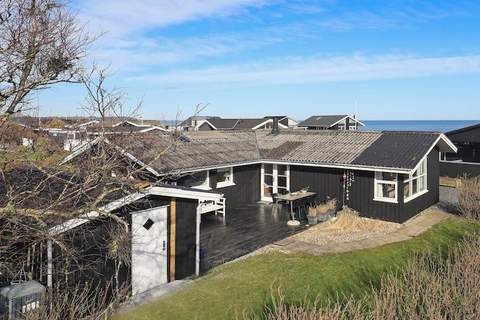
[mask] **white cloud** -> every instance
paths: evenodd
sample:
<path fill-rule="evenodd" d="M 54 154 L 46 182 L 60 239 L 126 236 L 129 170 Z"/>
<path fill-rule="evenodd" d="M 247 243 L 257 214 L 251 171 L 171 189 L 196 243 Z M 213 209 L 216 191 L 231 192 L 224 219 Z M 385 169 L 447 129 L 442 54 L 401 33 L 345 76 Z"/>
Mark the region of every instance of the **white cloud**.
<path fill-rule="evenodd" d="M 80 10 L 81 16 L 84 20 L 89 22 L 90 28 L 96 31 L 106 31 L 113 37 L 120 37 L 146 28 L 159 27 L 215 16 L 229 16 L 237 13 L 246 7 L 259 6 L 264 4 L 267 0 L 137 0 L 133 1 L 129 0 L 87 0 L 82 2 Z"/>
<path fill-rule="evenodd" d="M 149 75 L 131 78 L 137 81 L 144 81 L 168 87 L 186 87 L 204 85 L 227 85 L 232 84 L 255 85 L 288 84 L 296 84 L 383 79 L 465 74 L 480 73 L 480 55 L 457 56 L 447 57 L 419 57 L 395 55 L 385 55 L 373 56 L 358 55 L 324 58 L 293 58 L 283 59 L 272 62 L 263 62 L 252 64 L 246 64 L 230 66 L 221 66 L 198 69 L 179 70 L 159 75 Z"/>

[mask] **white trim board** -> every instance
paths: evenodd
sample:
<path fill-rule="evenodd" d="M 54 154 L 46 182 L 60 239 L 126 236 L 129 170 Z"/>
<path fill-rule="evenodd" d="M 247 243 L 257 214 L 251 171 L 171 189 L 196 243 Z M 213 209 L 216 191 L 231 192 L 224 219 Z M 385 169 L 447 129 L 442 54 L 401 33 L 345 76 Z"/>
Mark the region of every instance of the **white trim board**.
<path fill-rule="evenodd" d="M 49 233 L 52 235 L 58 235 L 72 229 L 82 225 L 88 222 L 93 218 L 98 218 L 101 214 L 101 212 L 109 213 L 115 210 L 149 195 L 154 195 L 170 197 L 174 197 L 199 200 L 198 202 L 208 200 L 217 201 L 223 197 L 223 194 L 216 193 L 187 190 L 175 188 L 163 187 L 149 187 L 143 191 L 134 193 L 131 194 L 109 203 L 104 206 L 100 207 L 98 211 L 92 211 L 77 218 L 71 219 L 49 229 Z"/>
<path fill-rule="evenodd" d="M 348 115 L 343 118 L 337 121 L 331 125 L 330 126 L 329 128 L 348 118 L 352 120 L 358 124 L 362 125 L 360 126 L 365 126 L 362 122 L 356 119 L 349 115 Z"/>
<path fill-rule="evenodd" d="M 455 161 L 441 160 L 438 161 L 442 163 L 452 164 L 469 165 L 475 165 L 480 166 L 480 163 L 472 162 Z"/>
<path fill-rule="evenodd" d="M 261 127 L 267 124 L 268 123 L 272 123 L 273 125 L 273 119 L 270 118 L 265 121 L 251 128 L 252 130 L 256 130 Z M 278 121 L 278 126 L 284 129 L 288 129 L 288 126 L 286 126 L 282 124 L 279 122 Z"/>

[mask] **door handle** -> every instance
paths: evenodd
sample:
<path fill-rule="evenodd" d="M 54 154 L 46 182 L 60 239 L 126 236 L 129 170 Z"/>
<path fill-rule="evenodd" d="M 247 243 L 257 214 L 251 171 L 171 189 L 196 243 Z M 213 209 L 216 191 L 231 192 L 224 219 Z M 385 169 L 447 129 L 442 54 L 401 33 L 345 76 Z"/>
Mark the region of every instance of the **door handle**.
<path fill-rule="evenodd" d="M 162 243 L 162 248 L 164 252 L 166 249 L 166 242 L 165 239 Z"/>

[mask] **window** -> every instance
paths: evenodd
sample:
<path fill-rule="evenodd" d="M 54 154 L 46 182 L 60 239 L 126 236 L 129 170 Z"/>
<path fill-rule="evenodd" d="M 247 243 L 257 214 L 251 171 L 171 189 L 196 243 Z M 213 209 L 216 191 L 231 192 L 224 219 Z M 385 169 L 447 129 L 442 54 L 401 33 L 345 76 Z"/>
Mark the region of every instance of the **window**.
<path fill-rule="evenodd" d="M 199 172 L 193 173 L 185 179 L 184 184 L 185 186 L 194 188 L 207 190 L 210 189 L 210 185 L 209 180 L 210 182 L 209 175 L 209 171 L 203 171 Z"/>
<path fill-rule="evenodd" d="M 234 185 L 233 176 L 233 167 L 229 167 L 231 168 L 222 168 L 217 170 L 217 187 L 219 188 Z"/>
<path fill-rule="evenodd" d="M 422 161 L 422 162 L 414 173 L 409 175 L 408 179 L 404 180 L 404 195 L 405 203 L 428 191 L 427 188 L 427 159 Z"/>
<path fill-rule="evenodd" d="M 154 225 L 154 221 L 149 218 L 148 218 L 146 222 L 144 223 L 143 227 L 147 230 L 148 230 Z"/>
<path fill-rule="evenodd" d="M 375 172 L 374 193 L 374 200 L 378 201 L 391 202 L 397 203 L 397 180 L 398 176 L 396 173 L 382 172 Z"/>

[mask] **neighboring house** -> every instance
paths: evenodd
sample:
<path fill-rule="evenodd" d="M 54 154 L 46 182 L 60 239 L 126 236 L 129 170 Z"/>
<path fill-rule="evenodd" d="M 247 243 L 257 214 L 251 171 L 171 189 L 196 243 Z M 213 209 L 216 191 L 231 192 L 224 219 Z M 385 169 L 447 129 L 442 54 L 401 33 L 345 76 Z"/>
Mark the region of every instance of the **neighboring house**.
<path fill-rule="evenodd" d="M 447 132 L 446 135 L 458 148 L 458 153 L 442 153 L 440 156 L 440 160 L 441 176 L 446 176 L 454 178 L 458 177 L 469 176 L 471 177 L 480 176 L 480 124 L 478 124 Z"/>
<path fill-rule="evenodd" d="M 298 121 L 295 120 L 287 116 L 267 116 L 263 118 L 270 119 L 274 119 L 274 118 L 278 119 L 280 125 L 281 124 L 285 126 L 285 127 L 292 128 L 296 128 L 298 125 Z"/>
<path fill-rule="evenodd" d="M 305 120 L 301 122 L 296 125 L 300 128 L 304 128 L 307 130 L 357 130 L 361 126 L 365 125 L 354 116 L 346 115 L 318 115 L 316 116 L 312 116 Z"/>
<path fill-rule="evenodd" d="M 253 130 L 272 129 L 274 122 L 274 118 L 237 118 L 227 119 L 215 117 L 215 118 L 206 119 L 202 121 L 200 125 L 195 129 L 198 131 L 226 130 Z M 278 126 L 282 129 L 288 129 L 288 126 L 283 124 L 279 122 Z"/>
<path fill-rule="evenodd" d="M 269 116 L 262 118 L 224 118 L 213 116 L 193 116 L 183 121 L 179 126 L 183 131 L 203 131 L 226 130 L 248 130 L 271 129 L 275 118 L 279 121 L 279 128 L 284 129 L 292 128 L 297 124 L 294 120 L 285 116 Z"/>
<path fill-rule="evenodd" d="M 182 121 L 178 126 L 179 130 L 190 131 L 195 131 L 207 120 L 214 118 L 218 118 L 219 117 L 207 116 L 192 116 Z"/>
<path fill-rule="evenodd" d="M 167 130 L 161 127 L 152 125 L 140 125 L 127 120 L 110 127 L 104 127 L 98 126 L 93 123 L 73 128 L 66 128 L 62 129 L 52 128 L 41 128 L 33 129 L 36 133 L 50 137 L 60 146 L 67 151 L 73 151 L 80 146 L 88 142 L 93 140 L 99 136 L 104 136 L 121 135 L 132 134 L 155 133 L 153 132 L 162 133 L 167 132 Z"/>

